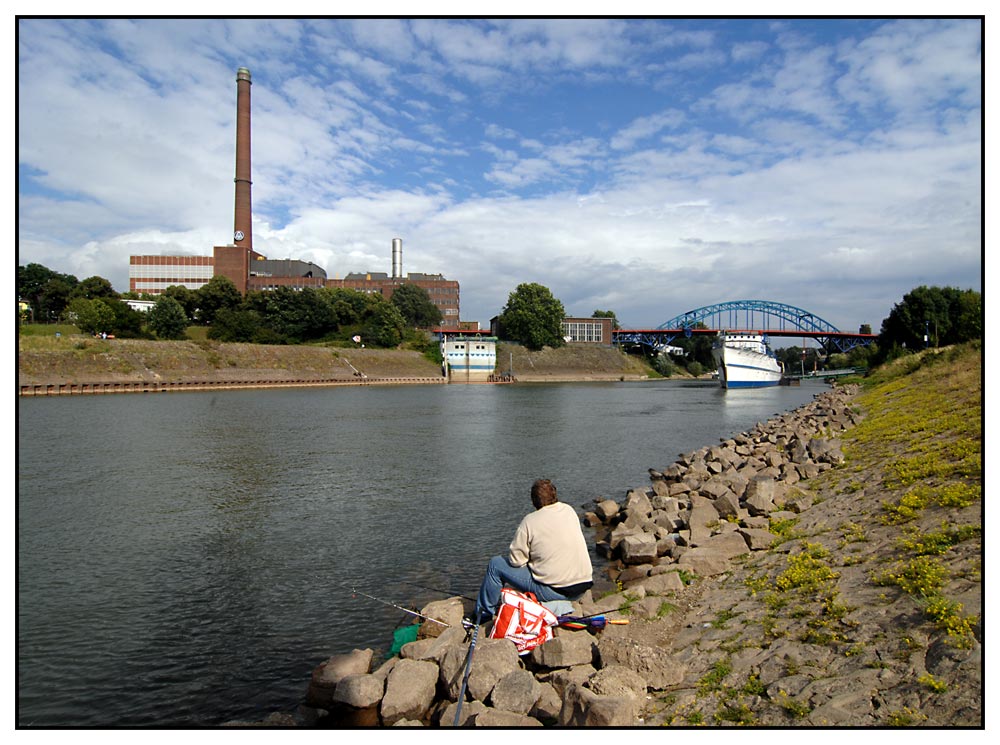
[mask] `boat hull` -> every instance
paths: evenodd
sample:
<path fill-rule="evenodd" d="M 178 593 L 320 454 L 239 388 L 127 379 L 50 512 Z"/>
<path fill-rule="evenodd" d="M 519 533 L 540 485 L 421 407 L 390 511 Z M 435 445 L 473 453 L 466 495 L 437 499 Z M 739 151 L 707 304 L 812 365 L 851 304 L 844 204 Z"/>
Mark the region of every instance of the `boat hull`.
<path fill-rule="evenodd" d="M 752 337 L 742 335 L 736 338 L 723 338 L 713 349 L 713 356 L 718 367 L 718 375 L 721 387 L 729 389 L 759 388 L 779 385 L 782 377 L 781 367 L 774 355 L 768 347 L 762 337 Z"/>

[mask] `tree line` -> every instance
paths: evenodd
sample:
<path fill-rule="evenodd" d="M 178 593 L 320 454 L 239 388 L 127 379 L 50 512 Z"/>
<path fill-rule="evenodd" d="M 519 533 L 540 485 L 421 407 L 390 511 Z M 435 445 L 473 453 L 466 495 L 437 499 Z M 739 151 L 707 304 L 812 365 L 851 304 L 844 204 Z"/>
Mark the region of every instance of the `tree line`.
<path fill-rule="evenodd" d="M 389 301 L 381 294 L 342 288 L 307 288 L 299 291 L 283 287 L 272 291 L 241 294 L 231 281 L 218 275 L 197 289 L 171 285 L 157 296 L 115 292 L 108 280 L 96 276 L 80 281 L 72 275 L 58 273 L 36 263 L 17 267 L 18 298 L 28 306 L 22 314 L 25 320 L 39 322 L 72 322 L 84 333 L 106 333 L 125 338 L 185 339 L 188 327 L 194 324 L 208 326 L 208 337 L 219 341 L 285 344 L 361 338 L 363 344 L 381 347 L 397 347 L 413 330 L 439 326 L 443 317 L 426 290 L 408 282 L 395 289 Z M 154 301 L 153 305 L 146 313 L 130 308 L 125 299 Z"/>

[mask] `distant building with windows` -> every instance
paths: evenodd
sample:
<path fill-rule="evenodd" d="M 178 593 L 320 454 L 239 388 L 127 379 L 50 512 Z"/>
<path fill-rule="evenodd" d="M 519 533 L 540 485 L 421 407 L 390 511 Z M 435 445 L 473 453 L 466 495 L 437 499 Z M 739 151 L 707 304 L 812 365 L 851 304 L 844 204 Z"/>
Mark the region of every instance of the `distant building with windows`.
<path fill-rule="evenodd" d="M 327 280 L 326 287 L 341 287 L 367 293 L 381 293 L 388 301 L 397 288 L 405 284 L 413 284 L 426 290 L 430 299 L 441 312 L 442 316 L 441 328 L 460 328 L 460 289 L 458 281 L 446 279 L 442 274 L 433 275 L 420 273 L 409 273 L 405 277 L 399 276 L 392 277 L 385 273 L 367 272 L 365 273 L 351 273 L 342 279 Z"/>
<path fill-rule="evenodd" d="M 613 318 L 564 318 L 561 323 L 561 332 L 564 339 L 569 343 L 588 343 L 608 345 L 612 345 Z"/>
<path fill-rule="evenodd" d="M 192 289 L 197 289 L 207 283 L 215 273 L 214 256 L 168 256 L 134 255 L 130 257 L 129 274 L 129 291 L 141 294 L 157 295 L 170 286 L 182 286 Z"/>
<path fill-rule="evenodd" d="M 561 322 L 561 337 L 568 343 L 578 343 L 599 344 L 610 346 L 612 342 L 613 318 L 584 318 L 566 317 Z M 502 329 L 499 322 L 500 316 L 494 316 L 490 321 L 490 333 L 494 336 L 503 337 Z"/>
<path fill-rule="evenodd" d="M 326 271 L 314 263 L 293 259 L 272 260 L 254 250 L 232 245 L 215 247 L 212 256 L 160 256 L 130 255 L 129 290 L 138 294 L 158 295 L 173 284 L 195 290 L 206 284 L 216 275 L 230 279 L 242 295 L 252 291 L 272 291 L 282 286 L 298 290 L 323 287 L 352 289 L 367 293 L 378 293 L 390 300 L 395 289 L 404 284 L 413 284 L 426 290 L 431 300 L 442 313 L 441 328 L 460 329 L 460 287 L 458 281 L 446 279 L 442 274 L 410 273 L 402 276 L 401 239 L 393 239 L 393 275 L 382 272 L 349 273 L 344 279 L 328 279 Z"/>

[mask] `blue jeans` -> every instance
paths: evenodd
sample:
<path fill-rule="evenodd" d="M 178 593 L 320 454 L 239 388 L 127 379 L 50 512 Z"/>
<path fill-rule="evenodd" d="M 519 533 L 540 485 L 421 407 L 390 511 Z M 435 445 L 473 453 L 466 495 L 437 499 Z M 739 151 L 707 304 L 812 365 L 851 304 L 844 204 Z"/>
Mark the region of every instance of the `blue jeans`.
<path fill-rule="evenodd" d="M 476 617 L 495 615 L 501 599 L 501 590 L 505 585 L 520 591 L 533 593 L 540 602 L 559 600 L 574 600 L 561 594 L 551 587 L 536 581 L 527 566 L 519 567 L 512 567 L 505 556 L 494 556 L 489 563 L 480 590 L 475 609 Z"/>

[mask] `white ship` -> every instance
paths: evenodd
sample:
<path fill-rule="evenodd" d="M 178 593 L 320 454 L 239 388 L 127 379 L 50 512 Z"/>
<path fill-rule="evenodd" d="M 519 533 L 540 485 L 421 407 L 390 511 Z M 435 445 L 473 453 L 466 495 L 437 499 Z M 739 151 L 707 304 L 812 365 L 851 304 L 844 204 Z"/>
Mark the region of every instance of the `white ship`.
<path fill-rule="evenodd" d="M 769 346 L 765 335 L 754 333 L 728 332 L 722 331 L 713 345 L 713 357 L 718 367 L 718 376 L 722 388 L 753 388 L 779 385 L 782 375 L 782 368 Z"/>

